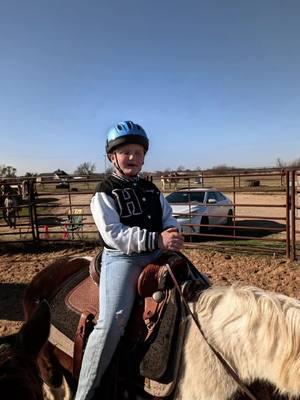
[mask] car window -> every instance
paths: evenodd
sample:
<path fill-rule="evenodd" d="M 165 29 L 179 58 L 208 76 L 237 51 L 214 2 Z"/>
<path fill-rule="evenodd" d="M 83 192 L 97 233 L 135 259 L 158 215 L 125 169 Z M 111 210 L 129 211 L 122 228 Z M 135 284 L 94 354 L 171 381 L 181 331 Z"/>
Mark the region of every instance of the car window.
<path fill-rule="evenodd" d="M 204 197 L 204 192 L 191 192 L 187 191 L 185 192 L 174 192 L 166 196 L 167 201 L 172 204 L 173 203 L 186 203 L 196 201 L 200 203 L 203 203 Z"/>
<path fill-rule="evenodd" d="M 203 203 L 204 199 L 204 192 L 191 192 L 190 195 L 191 197 L 190 201 L 196 201 L 200 203 Z"/>
<path fill-rule="evenodd" d="M 217 202 L 218 200 L 218 199 L 215 192 L 208 192 L 207 195 L 207 200 L 212 199 L 216 200 Z"/>
<path fill-rule="evenodd" d="M 215 192 L 216 197 L 218 201 L 222 201 L 226 200 L 226 197 L 220 192 Z"/>

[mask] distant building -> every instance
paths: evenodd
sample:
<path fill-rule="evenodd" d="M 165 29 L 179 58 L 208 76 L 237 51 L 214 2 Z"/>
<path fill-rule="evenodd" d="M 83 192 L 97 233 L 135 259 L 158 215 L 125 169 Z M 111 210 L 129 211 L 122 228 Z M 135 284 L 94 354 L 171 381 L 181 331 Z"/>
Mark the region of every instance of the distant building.
<path fill-rule="evenodd" d="M 71 176 L 64 171 L 59 169 L 58 169 L 53 172 L 43 173 L 39 174 L 36 178 L 36 182 L 39 183 L 43 183 L 55 180 L 65 180 Z"/>
<path fill-rule="evenodd" d="M 68 178 L 69 177 L 69 173 L 68 175 L 65 171 L 58 169 L 57 170 L 53 172 L 54 178 L 55 179 L 63 180 Z"/>

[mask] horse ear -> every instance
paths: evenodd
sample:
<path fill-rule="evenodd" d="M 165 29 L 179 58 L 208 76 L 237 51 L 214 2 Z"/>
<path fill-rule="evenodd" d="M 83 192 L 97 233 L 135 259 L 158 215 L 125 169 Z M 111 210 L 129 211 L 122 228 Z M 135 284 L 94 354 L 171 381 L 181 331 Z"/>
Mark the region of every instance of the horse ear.
<path fill-rule="evenodd" d="M 50 331 L 51 321 L 50 306 L 46 300 L 42 300 L 39 304 L 37 308 L 32 315 L 29 320 L 24 323 L 18 335 L 18 341 L 20 346 L 28 353 L 36 357 L 47 340 L 49 336 Z"/>

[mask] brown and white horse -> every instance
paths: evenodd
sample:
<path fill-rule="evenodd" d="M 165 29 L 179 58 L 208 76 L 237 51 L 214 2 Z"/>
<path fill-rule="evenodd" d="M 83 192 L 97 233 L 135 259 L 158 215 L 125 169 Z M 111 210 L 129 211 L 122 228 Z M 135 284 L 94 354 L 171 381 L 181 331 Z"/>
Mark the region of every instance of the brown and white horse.
<path fill-rule="evenodd" d="M 205 336 L 210 344 L 222 355 L 236 372 L 244 384 L 250 387 L 259 400 L 280 399 L 300 399 L 300 301 L 277 293 L 265 291 L 254 287 L 242 287 L 234 285 L 229 287 L 213 287 L 203 292 L 196 303 L 192 305 L 195 316 L 200 323 Z M 177 400 L 210 400 L 249 399 L 244 395 L 240 394 L 238 385 L 226 371 L 192 321 L 190 320 L 184 344 L 178 383 L 173 398 Z M 29 324 L 31 335 L 26 335 L 26 342 L 29 349 L 34 348 L 35 356 L 40 346 L 35 341 L 43 342 L 49 328 L 49 321 L 47 317 L 39 321 L 40 325 L 38 330 L 36 324 Z M 65 268 L 71 267 L 75 264 L 87 262 L 85 258 L 74 258 L 65 263 Z M 23 373 L 17 362 L 10 368 L 16 367 L 15 377 Z M 34 363 L 27 367 L 36 375 Z M 265 390 L 263 395 L 259 394 L 261 390 Z M 30 397 L 35 400 L 40 397 Z M 37 294 L 36 288 L 32 291 Z M 22 399 L 27 397 L 15 397 Z"/>

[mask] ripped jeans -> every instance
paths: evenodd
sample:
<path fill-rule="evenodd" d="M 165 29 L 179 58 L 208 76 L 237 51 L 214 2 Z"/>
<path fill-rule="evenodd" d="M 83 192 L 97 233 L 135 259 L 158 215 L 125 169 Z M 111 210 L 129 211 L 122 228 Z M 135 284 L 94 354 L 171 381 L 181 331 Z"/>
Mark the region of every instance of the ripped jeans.
<path fill-rule="evenodd" d="M 131 312 L 135 298 L 137 282 L 140 273 L 146 265 L 152 262 L 161 254 L 161 249 L 150 253 L 144 253 L 131 255 L 127 255 L 115 250 L 104 249 L 102 256 L 102 263 L 100 281 L 100 294 L 99 298 L 100 308 L 100 314 L 96 325 L 88 340 L 83 359 L 76 396 L 75 400 L 92 400 L 96 389 L 100 384 L 102 376 L 109 364 L 120 339 L 123 334 Z"/>

